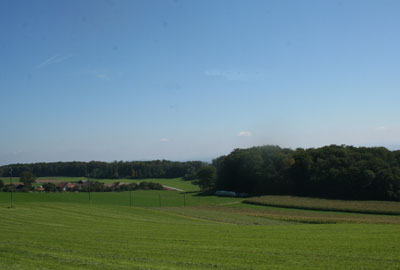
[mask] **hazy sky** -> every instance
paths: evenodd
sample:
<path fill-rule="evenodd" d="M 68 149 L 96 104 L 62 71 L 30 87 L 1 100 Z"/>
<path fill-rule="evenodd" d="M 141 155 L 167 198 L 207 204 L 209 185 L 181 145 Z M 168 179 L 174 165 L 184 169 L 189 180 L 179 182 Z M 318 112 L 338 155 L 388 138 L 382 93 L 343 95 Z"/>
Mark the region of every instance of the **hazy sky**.
<path fill-rule="evenodd" d="M 285 147 L 315 147 L 330 144 L 381 145 L 395 149 L 400 146 L 400 1 L 266 1 L 179 0 L 139 1 L 86 1 L 19 1 L 0 1 L 0 127 L 0 163 L 81 160 L 133 160 L 166 159 L 176 160 L 211 159 L 237 148 L 268 144 L 275 144 Z"/>

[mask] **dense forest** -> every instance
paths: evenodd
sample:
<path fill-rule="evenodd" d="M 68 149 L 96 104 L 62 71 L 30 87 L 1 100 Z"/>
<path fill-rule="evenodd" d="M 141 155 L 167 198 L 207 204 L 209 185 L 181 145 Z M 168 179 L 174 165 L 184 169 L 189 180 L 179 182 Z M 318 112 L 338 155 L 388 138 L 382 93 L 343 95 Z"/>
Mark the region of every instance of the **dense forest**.
<path fill-rule="evenodd" d="M 272 146 L 265 146 L 246 149 L 236 149 L 228 155 L 217 158 L 213 162 L 217 172 L 217 176 L 214 184 L 216 189 L 228 190 L 253 194 L 280 194 L 345 199 L 400 200 L 400 151 L 390 151 L 382 147 L 373 147 L 373 148 L 331 145 L 320 148 L 300 149 L 293 150 Z"/>
<path fill-rule="evenodd" d="M 199 168 L 205 165 L 199 161 L 177 162 L 162 160 L 156 160 L 154 161 L 138 161 L 130 162 L 116 161 L 111 163 L 98 161 L 84 162 L 61 162 L 43 163 L 21 164 L 13 164 L 0 167 L 0 176 L 5 177 L 9 177 L 9 169 L 11 166 L 13 176 L 19 177 L 23 171 L 31 171 L 36 177 L 49 176 L 64 176 L 77 177 L 84 176 L 101 179 L 104 178 L 112 179 L 125 178 L 170 178 L 183 177 L 189 180 L 194 179 Z"/>

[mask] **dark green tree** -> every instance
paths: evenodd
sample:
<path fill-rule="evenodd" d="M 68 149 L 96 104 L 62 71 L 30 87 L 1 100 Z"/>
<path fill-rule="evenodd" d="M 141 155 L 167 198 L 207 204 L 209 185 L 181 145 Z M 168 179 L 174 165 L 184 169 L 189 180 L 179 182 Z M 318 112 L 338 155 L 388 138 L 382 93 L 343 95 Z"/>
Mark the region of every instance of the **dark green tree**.
<path fill-rule="evenodd" d="M 44 185 L 43 183 L 43 188 L 44 188 L 46 192 L 53 192 L 57 191 L 56 185 L 53 183 L 45 183 Z"/>
<path fill-rule="evenodd" d="M 147 190 L 162 190 L 163 188 L 163 186 L 161 184 L 152 182 L 143 181 L 142 183 L 141 181 L 138 187 L 138 189 Z"/>
<path fill-rule="evenodd" d="M 90 184 L 90 190 L 93 192 L 102 192 L 104 189 L 104 183 L 103 183 L 96 181 L 91 181 Z"/>
<path fill-rule="evenodd" d="M 16 189 L 14 184 L 8 184 L 4 185 L 4 186 L 2 190 L 5 192 L 11 192 L 11 190 L 13 191 L 17 190 Z"/>
<path fill-rule="evenodd" d="M 23 190 L 26 191 L 31 191 L 32 189 L 32 185 L 35 181 L 36 177 L 32 172 L 28 171 L 25 171 L 20 174 L 20 181 L 24 183 L 24 187 Z"/>
<path fill-rule="evenodd" d="M 189 167 L 186 173 L 183 178 L 185 180 L 192 180 L 196 179 L 197 175 L 197 172 L 195 167 Z"/>
<path fill-rule="evenodd" d="M 194 182 L 199 185 L 202 191 L 207 191 L 212 189 L 215 188 L 216 184 L 216 168 L 213 166 L 209 165 L 201 168 L 200 169 L 197 174 L 198 181 Z"/>
<path fill-rule="evenodd" d="M 0 166 L 0 177 L 9 177 L 9 167 L 12 166 L 14 176 L 20 176 L 23 171 L 30 171 L 38 177 L 47 176 L 67 176 L 74 177 L 88 176 L 92 178 L 102 179 L 107 178 L 172 178 L 183 177 L 193 167 L 197 173 L 198 169 L 204 165 L 203 162 L 198 161 L 176 162 L 164 160 L 156 160 L 152 161 L 135 161 L 131 162 L 115 161 L 111 163 L 97 161 L 85 162 L 61 162 L 43 163 L 21 164 L 12 164 L 5 166 Z M 94 169 L 98 170 L 93 174 Z"/>

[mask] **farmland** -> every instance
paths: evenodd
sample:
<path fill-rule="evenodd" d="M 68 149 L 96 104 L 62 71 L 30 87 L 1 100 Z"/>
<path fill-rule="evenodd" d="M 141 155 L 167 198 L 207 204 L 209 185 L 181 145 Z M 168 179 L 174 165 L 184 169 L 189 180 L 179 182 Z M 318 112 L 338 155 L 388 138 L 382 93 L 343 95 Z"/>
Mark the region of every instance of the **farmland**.
<path fill-rule="evenodd" d="M 213 196 L 200 196 L 196 193 L 190 193 L 185 195 L 182 193 L 174 191 L 152 191 L 138 190 L 131 192 L 132 206 L 143 207 L 159 207 L 161 199 L 162 206 L 184 206 L 185 201 L 188 206 L 192 205 L 217 204 L 236 202 L 241 200 L 237 198 L 221 198 Z M 20 202 L 27 203 L 53 203 L 57 202 L 64 203 L 88 204 L 88 192 L 81 192 L 77 193 L 71 192 L 57 193 L 53 192 L 49 193 L 43 193 L 35 192 L 31 193 L 15 192 L 14 195 L 14 199 L 16 203 Z M 130 192 L 91 192 L 91 204 L 96 205 L 105 205 L 126 206 L 130 205 Z M 0 192 L 0 203 L 7 203 L 9 200 L 9 193 Z"/>
<path fill-rule="evenodd" d="M 90 180 L 101 182 L 107 184 L 116 182 L 127 183 L 139 183 L 144 181 L 158 183 L 165 185 L 170 186 L 187 191 L 197 191 L 199 190 L 198 186 L 194 185 L 191 181 L 184 181 L 180 178 L 162 179 L 157 178 L 141 179 L 127 179 L 121 178 L 123 179 L 92 179 Z M 61 182 L 76 182 L 83 179 L 80 177 L 40 177 L 36 180 L 43 183 L 48 181 Z"/>
<path fill-rule="evenodd" d="M 180 178 L 160 179 L 161 178 L 138 179 L 128 179 L 122 178 L 120 179 L 91 179 L 92 181 L 96 181 L 101 182 L 106 184 L 110 184 L 115 182 L 128 183 L 139 183 L 144 181 L 158 183 L 165 185 L 170 186 L 187 191 L 198 191 L 199 187 L 195 185 L 190 181 L 184 181 Z M 87 178 L 77 177 L 38 177 L 34 186 L 37 187 L 45 183 L 50 182 L 54 183 L 65 182 L 77 182 L 81 180 Z M 14 184 L 20 183 L 18 177 L 12 177 Z M 3 182 L 4 181 L 8 183 L 9 178 L 3 178 Z"/>
<path fill-rule="evenodd" d="M 183 193 L 172 191 L 138 191 L 132 192 L 132 207 L 129 206 L 129 192 L 93 193 L 90 205 L 87 193 L 15 193 L 15 208 L 9 208 L 9 193 L 0 193 L 0 269 L 277 269 L 398 269 L 400 265 L 400 217 L 392 215 L 379 215 L 295 209 L 245 204 L 241 203 L 242 199 L 199 195 L 196 191 L 187 193 L 185 207 Z"/>
<path fill-rule="evenodd" d="M 290 196 L 262 196 L 260 197 L 253 198 L 243 201 L 246 203 L 260 205 L 302 209 L 314 210 L 331 211 L 341 212 L 362 213 L 379 214 L 400 215 L 400 202 L 380 201 L 355 201 L 333 200 L 313 198 Z"/>

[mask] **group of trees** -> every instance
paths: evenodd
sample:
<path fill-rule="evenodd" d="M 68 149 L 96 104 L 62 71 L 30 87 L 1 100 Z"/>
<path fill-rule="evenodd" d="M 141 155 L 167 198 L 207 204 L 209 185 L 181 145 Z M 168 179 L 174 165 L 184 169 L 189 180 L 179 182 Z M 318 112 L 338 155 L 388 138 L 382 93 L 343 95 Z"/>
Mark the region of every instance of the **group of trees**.
<path fill-rule="evenodd" d="M 216 185 L 216 168 L 213 166 L 204 166 L 199 170 L 197 174 L 197 179 L 199 179 L 193 182 L 198 185 L 199 185 L 202 191 L 207 191 L 214 188 Z"/>
<path fill-rule="evenodd" d="M 203 191 L 219 189 L 252 194 L 282 194 L 331 198 L 354 199 L 400 200 L 400 151 L 391 151 L 382 147 L 360 147 L 331 145 L 320 148 L 300 149 L 293 150 L 276 146 L 265 146 L 246 149 L 236 149 L 228 155 L 214 159 L 212 165 L 206 166 L 200 161 L 176 162 L 161 160 L 142 162 L 61 162 L 49 163 L 17 164 L 0 167 L 0 176 L 8 176 L 8 167 L 12 165 L 14 175 L 19 177 L 24 184 L 23 189 L 29 191 L 36 176 L 88 176 L 92 178 L 166 178 L 183 177 L 188 180 L 198 178 L 197 182 Z M 104 186 L 92 182 L 92 189 L 104 190 Z M 0 181 L 0 189 L 7 190 L 13 187 Z M 142 184 L 142 189 L 156 189 L 150 184 Z M 54 186 L 48 184 L 47 190 L 54 190 Z M 126 187 L 128 191 L 133 187 Z"/>
<path fill-rule="evenodd" d="M 72 183 L 72 187 L 67 190 L 72 191 L 88 192 L 89 190 L 93 192 L 123 191 L 136 190 L 161 190 L 164 188 L 161 184 L 153 182 L 143 181 L 139 183 L 134 183 L 124 184 L 116 182 L 111 185 L 105 185 L 104 183 L 97 181 L 86 181 L 82 183 L 80 182 Z M 17 186 L 14 184 L 5 184 L 1 178 L 0 181 L 0 191 L 9 192 L 12 190 L 15 191 L 22 191 L 26 192 L 35 190 L 32 184 L 36 181 L 36 176 L 30 171 L 25 171 L 20 174 L 19 182 L 22 182 Z M 51 182 L 42 184 L 42 186 L 46 192 L 52 192 L 63 191 L 63 188 L 56 184 Z"/>
<path fill-rule="evenodd" d="M 46 183 L 41 186 L 45 189 L 46 192 L 54 192 L 58 191 L 57 188 L 56 184 L 49 182 L 50 183 Z"/>
<path fill-rule="evenodd" d="M 25 171 L 20 174 L 20 182 L 24 183 L 23 184 L 23 191 L 29 191 L 33 190 L 33 188 L 32 184 L 35 182 L 36 178 L 36 177 L 32 172 L 28 171 Z"/>
<path fill-rule="evenodd" d="M 21 188 L 20 190 L 23 191 L 29 191 L 33 190 L 33 186 L 32 185 L 35 181 L 36 177 L 33 173 L 29 171 L 24 171 L 26 172 L 21 173 L 19 182 L 22 182 Z M 0 180 L 0 191 L 8 192 L 12 190 L 16 190 L 16 185 L 14 184 L 4 184 L 3 180 L 1 178 Z"/>
<path fill-rule="evenodd" d="M 274 146 L 265 146 L 246 149 L 236 149 L 228 155 L 217 158 L 213 161 L 213 165 L 216 169 L 216 177 L 212 178 L 213 172 L 208 168 L 208 178 L 199 176 L 206 184 L 202 183 L 203 189 L 218 189 L 255 194 L 282 194 L 331 198 L 354 199 L 400 200 L 400 151 L 390 151 L 382 147 L 373 147 L 373 148 L 331 145 L 320 148 L 300 149 L 293 150 Z"/>
<path fill-rule="evenodd" d="M 76 190 L 74 191 L 88 192 L 90 187 L 90 192 L 112 192 L 110 191 L 119 192 L 132 190 L 162 190 L 163 188 L 162 184 L 157 183 L 144 181 L 139 183 L 140 184 L 134 183 L 129 183 L 121 184 L 117 182 L 116 181 L 116 185 L 111 186 L 107 186 L 100 182 L 96 181 L 91 181 L 89 187 L 89 183 L 84 184 L 86 185 L 80 186 L 75 186 Z"/>
<path fill-rule="evenodd" d="M 139 183 L 140 184 L 135 183 L 131 183 L 121 184 L 119 182 L 115 182 L 114 185 L 106 185 L 98 181 L 90 181 L 90 183 L 86 182 L 82 184 L 74 184 L 72 188 L 67 188 L 68 191 L 72 191 L 87 192 L 90 190 L 92 192 L 108 192 L 115 191 L 117 192 L 133 190 L 162 190 L 163 188 L 162 184 L 157 183 L 144 181 Z M 46 183 L 42 185 L 46 193 L 47 192 L 53 192 L 62 191 L 56 184 L 52 183 Z"/>
<path fill-rule="evenodd" d="M 3 184 L 3 186 L 1 186 L 0 191 L 6 192 L 10 192 L 11 190 L 15 191 L 16 189 L 15 185 L 9 184 Z"/>
<path fill-rule="evenodd" d="M 131 162 L 115 161 L 110 163 L 106 162 L 93 161 L 89 162 L 60 162 L 44 163 L 22 164 L 14 164 L 0 167 L 0 177 L 5 177 L 9 176 L 9 167 L 13 167 L 13 176 L 20 176 L 24 171 L 29 171 L 38 177 L 47 176 L 67 176 L 74 177 L 87 176 L 93 178 L 102 179 L 107 178 L 107 179 L 130 178 L 134 179 L 153 178 L 169 178 L 184 177 L 188 180 L 192 180 L 198 171 L 204 164 L 199 161 L 177 162 L 162 160 L 156 160 L 154 161 L 137 161 Z"/>

